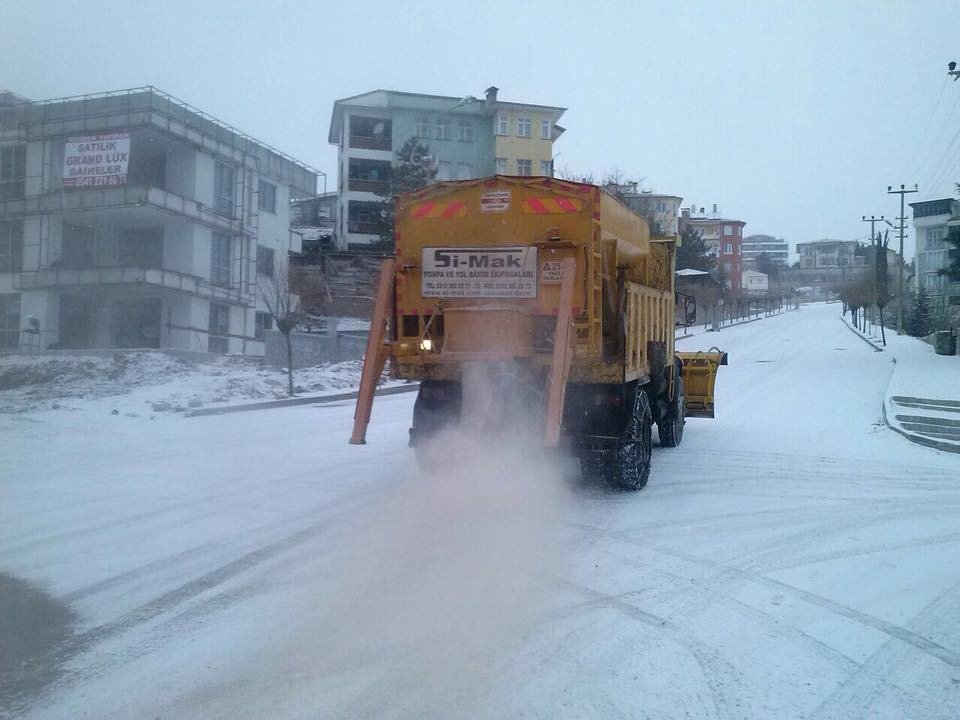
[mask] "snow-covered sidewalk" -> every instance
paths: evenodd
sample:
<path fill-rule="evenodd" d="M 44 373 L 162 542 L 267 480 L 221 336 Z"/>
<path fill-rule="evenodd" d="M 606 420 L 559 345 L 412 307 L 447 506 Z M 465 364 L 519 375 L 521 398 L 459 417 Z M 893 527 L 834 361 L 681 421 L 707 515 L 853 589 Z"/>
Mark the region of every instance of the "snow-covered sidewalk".
<path fill-rule="evenodd" d="M 885 422 L 892 429 L 914 442 L 941 450 L 960 452 L 960 356 L 942 356 L 936 354 L 933 347 L 920 339 L 905 335 L 897 335 L 895 330 L 887 328 L 885 346 L 878 325 L 869 326 L 867 333 L 851 324 L 845 315 L 841 315 L 841 320 L 849 329 L 875 348 L 888 354 L 894 367 L 890 382 L 884 396 L 883 409 Z"/>
<path fill-rule="evenodd" d="M 933 347 L 915 338 L 904 336 L 888 336 L 888 347 L 893 353 L 894 371 L 884 399 L 884 418 L 890 427 L 915 442 L 942 450 L 960 453 L 960 356 L 944 356 L 936 354 Z"/>

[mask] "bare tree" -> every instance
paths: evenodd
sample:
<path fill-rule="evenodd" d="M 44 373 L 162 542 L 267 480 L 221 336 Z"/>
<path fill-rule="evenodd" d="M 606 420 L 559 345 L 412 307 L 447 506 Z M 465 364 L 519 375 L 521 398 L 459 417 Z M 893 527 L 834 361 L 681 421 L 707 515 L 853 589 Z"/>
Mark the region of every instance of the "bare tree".
<path fill-rule="evenodd" d="M 273 277 L 259 277 L 258 282 L 260 293 L 266 307 L 278 330 L 284 337 L 287 353 L 288 395 L 294 396 L 293 367 L 293 355 L 291 334 L 301 316 L 300 305 L 300 296 L 293 291 L 288 259 L 283 258 L 274 269 Z"/>

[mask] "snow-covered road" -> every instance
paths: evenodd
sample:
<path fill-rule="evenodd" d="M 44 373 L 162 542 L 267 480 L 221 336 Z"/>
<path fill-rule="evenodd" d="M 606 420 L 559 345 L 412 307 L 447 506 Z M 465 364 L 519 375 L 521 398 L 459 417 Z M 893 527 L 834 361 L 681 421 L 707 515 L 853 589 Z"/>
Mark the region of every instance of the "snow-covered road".
<path fill-rule="evenodd" d="M 651 482 L 640 494 L 620 494 L 579 482 L 573 462 L 451 443 L 450 464 L 434 475 L 418 473 L 405 444 L 414 395 L 379 398 L 365 447 L 347 445 L 353 407 L 344 403 L 199 418 L 159 417 L 153 421 L 79 411 L 0 416 L 0 592 L 42 591 L 28 628 L 50 621 L 50 638 L 33 644 L 0 618 L 0 716 L 95 718 L 162 717 L 401 718 L 957 718 L 960 708 L 960 457 L 914 445 L 884 427 L 879 413 L 892 366 L 841 323 L 837 305 L 813 305 L 785 315 L 686 339 L 682 350 L 718 344 L 731 355 L 718 380 L 717 420 L 690 420 L 681 448 L 655 449 Z"/>

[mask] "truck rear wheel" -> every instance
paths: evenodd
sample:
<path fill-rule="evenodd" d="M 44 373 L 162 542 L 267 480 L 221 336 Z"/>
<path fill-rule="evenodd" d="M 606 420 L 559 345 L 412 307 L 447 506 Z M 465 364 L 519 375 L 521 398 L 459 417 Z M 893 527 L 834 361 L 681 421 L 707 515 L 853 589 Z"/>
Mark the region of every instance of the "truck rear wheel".
<path fill-rule="evenodd" d="M 617 441 L 615 447 L 599 451 L 585 447 L 580 454 L 581 470 L 586 479 L 597 478 L 624 490 L 635 491 L 642 489 L 649 479 L 652 450 L 652 414 L 647 393 L 638 387 L 632 414 Z"/>
<path fill-rule="evenodd" d="M 658 421 L 657 425 L 661 446 L 666 447 L 676 447 L 681 443 L 685 424 L 685 414 L 686 410 L 684 389 L 682 377 L 678 375 L 675 379 L 675 388 L 674 397 L 665 416 Z"/>

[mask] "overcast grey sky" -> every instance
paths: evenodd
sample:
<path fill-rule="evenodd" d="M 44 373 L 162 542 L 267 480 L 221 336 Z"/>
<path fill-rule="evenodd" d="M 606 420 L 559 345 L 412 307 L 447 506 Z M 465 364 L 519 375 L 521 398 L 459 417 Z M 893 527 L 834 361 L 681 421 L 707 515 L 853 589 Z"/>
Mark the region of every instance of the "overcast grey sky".
<path fill-rule="evenodd" d="M 960 57 L 960 3 L 955 0 L 906 2 L 525 2 L 355 2 L 135 1 L 0 0 L 0 85 L 36 99 L 152 84 L 330 174 L 334 188 L 336 151 L 326 140 L 333 100 L 377 88 L 464 96 L 497 84 L 501 98 L 569 107 L 561 123 L 569 130 L 555 146 L 558 168 L 599 175 L 614 166 L 656 191 L 673 193 L 747 222 L 746 233 L 771 233 L 794 243 L 825 237 L 851 239 L 867 235 L 862 214 L 897 215 L 897 199 L 884 193 L 888 184 L 921 183 L 919 198 L 945 195 L 960 176 L 960 82 L 947 82 L 946 62 Z"/>

